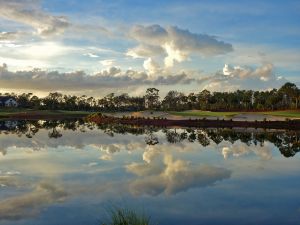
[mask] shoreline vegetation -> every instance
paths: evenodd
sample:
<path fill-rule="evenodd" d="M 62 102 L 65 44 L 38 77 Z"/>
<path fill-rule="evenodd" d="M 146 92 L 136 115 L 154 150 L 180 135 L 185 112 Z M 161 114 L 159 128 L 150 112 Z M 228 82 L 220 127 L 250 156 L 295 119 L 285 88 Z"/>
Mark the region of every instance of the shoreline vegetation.
<path fill-rule="evenodd" d="M 106 113 L 99 113 L 84 111 L 49 110 L 31 110 L 18 108 L 16 109 L 10 109 L 0 110 L 0 120 L 52 120 L 75 119 L 84 119 L 89 122 L 94 122 L 98 124 L 116 123 L 128 125 L 145 126 L 170 127 L 201 127 L 205 128 L 212 127 L 235 127 L 248 128 L 246 127 L 273 129 L 281 129 L 300 130 L 300 110 L 271 111 L 263 112 L 215 112 L 195 110 L 179 112 L 150 111 L 130 112 Z"/>
<path fill-rule="evenodd" d="M 139 126 L 144 126 L 167 127 L 191 127 L 214 128 L 234 128 L 232 127 L 249 128 L 251 127 L 254 128 L 277 129 L 300 130 L 300 120 L 292 120 L 288 119 L 279 121 L 270 121 L 266 120 L 260 121 L 238 121 L 230 119 L 212 119 L 210 120 L 205 118 L 197 119 L 183 119 L 175 120 L 164 118 L 157 118 L 131 117 L 127 117 L 125 116 L 121 117 L 117 117 L 104 115 L 100 113 L 90 114 L 87 118 L 86 116 L 86 121 L 91 122 L 98 124 L 117 124 Z"/>
<path fill-rule="evenodd" d="M 282 120 L 287 118 L 292 119 L 300 119 L 300 109 L 298 110 L 289 110 L 267 111 L 254 112 L 250 111 L 222 112 L 218 112 L 198 110 L 174 111 L 155 111 L 151 110 L 137 111 L 111 112 L 100 112 L 104 115 L 108 115 L 118 117 L 128 116 L 131 117 L 144 117 L 146 116 L 151 118 L 158 117 L 174 116 L 174 120 L 177 117 L 182 119 L 187 118 L 216 118 L 226 118 L 228 119 L 244 115 L 254 115 L 264 117 L 268 120 L 268 115 Z M 69 118 L 67 117 L 81 118 L 97 112 L 91 111 L 81 111 L 59 110 L 40 110 L 21 108 L 0 108 L 0 119 L 9 119 L 7 118 L 15 119 L 22 118 L 26 119 L 35 118 L 39 119 L 56 117 Z"/>

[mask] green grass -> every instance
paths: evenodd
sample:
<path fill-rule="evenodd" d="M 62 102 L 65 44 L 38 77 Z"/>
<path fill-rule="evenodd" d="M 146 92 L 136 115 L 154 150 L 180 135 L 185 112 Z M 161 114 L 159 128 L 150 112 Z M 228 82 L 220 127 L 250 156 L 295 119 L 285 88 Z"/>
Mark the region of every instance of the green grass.
<path fill-rule="evenodd" d="M 100 224 L 103 225 L 150 225 L 150 217 L 147 216 L 143 213 L 139 213 L 133 210 L 129 209 L 122 208 L 118 208 L 114 207 L 108 211 L 109 217 L 109 222 Z"/>
<path fill-rule="evenodd" d="M 238 114 L 240 114 L 240 112 L 220 112 L 202 111 L 185 111 L 181 112 L 168 112 L 173 115 L 184 116 L 188 117 L 188 116 L 205 117 L 210 117 L 208 116 L 217 117 L 230 117 L 234 116 Z"/>
<path fill-rule="evenodd" d="M 33 111 L 29 109 L 17 108 L 9 108 L 1 107 L 0 110 L 0 115 L 7 115 L 15 113 L 26 112 Z"/>
<path fill-rule="evenodd" d="M 173 115 L 188 117 L 190 116 L 201 117 L 210 117 L 208 116 L 215 117 L 232 117 L 236 115 L 244 113 L 251 114 L 260 114 L 273 116 L 277 116 L 289 118 L 300 118 L 300 110 L 291 110 L 279 111 L 259 112 L 220 112 L 202 111 L 198 111 L 194 110 L 196 111 L 192 111 L 172 112 L 168 112 Z"/>
<path fill-rule="evenodd" d="M 276 111 L 266 112 L 262 112 L 261 114 L 273 116 L 279 116 L 283 117 L 298 118 L 296 117 L 300 118 L 300 110 L 289 110 L 285 111 Z"/>
<path fill-rule="evenodd" d="M 58 110 L 36 110 L 32 109 L 16 108 L 0 108 L 0 118 L 4 118 L 15 115 L 21 113 L 21 114 L 36 115 L 43 115 L 45 116 L 50 115 L 48 116 L 55 115 L 76 116 L 85 116 L 90 114 L 92 112 L 82 111 L 76 111 Z"/>
<path fill-rule="evenodd" d="M 80 115 L 84 114 L 87 115 L 91 114 L 91 112 L 85 111 L 76 111 L 60 110 L 51 110 L 50 112 L 54 113 L 58 114 L 56 113 L 61 114 L 76 115 Z"/>

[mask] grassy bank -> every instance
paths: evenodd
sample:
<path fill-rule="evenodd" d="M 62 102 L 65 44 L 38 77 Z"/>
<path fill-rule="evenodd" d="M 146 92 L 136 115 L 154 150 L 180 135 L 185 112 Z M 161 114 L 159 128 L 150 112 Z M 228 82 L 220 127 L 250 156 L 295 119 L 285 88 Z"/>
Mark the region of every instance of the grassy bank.
<path fill-rule="evenodd" d="M 300 118 L 300 110 L 291 110 L 279 111 L 259 112 L 216 112 L 206 111 L 194 110 L 196 111 L 192 111 L 172 112 L 168 112 L 172 115 L 188 117 L 194 116 L 197 117 L 229 117 L 229 118 L 240 114 L 244 114 L 263 115 L 274 116 L 290 118 Z"/>
<path fill-rule="evenodd" d="M 300 126 L 300 120 L 293 120 L 269 121 L 265 120 L 261 121 L 245 121 L 247 120 L 240 121 L 220 119 L 208 119 L 204 118 L 194 119 L 180 119 L 178 120 L 162 118 L 155 118 L 133 117 L 121 117 L 108 116 L 100 114 L 93 114 L 86 117 L 86 121 L 91 122 L 98 124 L 119 124 L 137 126 L 144 126 L 167 127 L 191 127 L 214 128 L 223 128 L 227 127 L 230 128 L 234 127 L 247 128 L 253 128 L 276 129 L 282 129 L 299 130 Z"/>
<path fill-rule="evenodd" d="M 203 117 L 232 117 L 236 115 L 240 114 L 240 112 L 216 112 L 206 111 L 202 111 L 198 110 L 200 111 L 192 111 L 174 112 L 169 112 L 170 114 L 178 116 L 183 116 L 190 117 L 188 116 Z"/>
<path fill-rule="evenodd" d="M 5 108 L 1 108 L 0 111 L 0 119 L 54 119 L 75 118 L 79 118 L 84 117 L 90 114 L 90 112 L 82 111 L 76 111 L 56 110 L 34 110 L 30 109 L 14 108 L 15 109 L 9 108 L 10 109 Z"/>
<path fill-rule="evenodd" d="M 285 118 L 300 118 L 300 110 L 271 111 L 267 112 L 217 112 L 194 110 L 185 111 L 177 112 L 173 111 L 169 112 L 160 112 L 161 115 L 151 114 L 147 113 L 148 111 L 137 112 L 139 113 L 138 117 L 167 117 L 170 115 L 169 119 L 173 119 L 172 116 L 193 117 L 205 118 L 206 117 L 232 118 L 244 114 L 252 115 L 256 115 L 275 116 Z M 91 112 L 83 111 L 54 110 L 38 110 L 19 108 L 0 108 L 0 119 L 53 119 L 76 118 L 81 118 L 91 114 Z M 128 116 L 137 116 L 135 112 L 127 112 Z M 124 115 L 126 116 L 126 112 Z"/>
<path fill-rule="evenodd" d="M 284 111 L 278 111 L 264 112 L 261 114 L 273 116 L 277 116 L 291 118 L 300 118 L 300 110 L 288 110 Z"/>

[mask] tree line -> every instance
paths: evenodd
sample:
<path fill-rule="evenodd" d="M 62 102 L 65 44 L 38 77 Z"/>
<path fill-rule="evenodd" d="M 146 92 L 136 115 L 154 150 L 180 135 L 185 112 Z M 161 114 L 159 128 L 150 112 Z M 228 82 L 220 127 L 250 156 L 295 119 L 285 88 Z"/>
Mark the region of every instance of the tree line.
<path fill-rule="evenodd" d="M 165 110 L 174 111 L 191 110 L 230 111 L 253 111 L 274 110 L 295 109 L 299 109 L 300 94 L 300 90 L 295 84 L 288 82 L 278 89 L 267 90 L 265 91 L 239 90 L 232 92 L 211 92 L 207 90 L 203 90 L 198 93 L 192 93 L 186 94 L 173 90 L 169 91 L 162 99 L 159 94 L 159 90 L 155 88 L 148 88 L 143 96 L 130 96 L 126 93 L 119 95 L 111 93 L 102 98 L 89 97 L 85 95 L 79 96 L 71 95 L 67 95 L 57 92 L 50 93 L 45 97 L 39 97 L 30 93 L 17 94 L 13 93 L 5 93 L 4 95 L 14 97 L 18 103 L 20 107 L 34 109 L 61 110 L 66 110 L 77 111 L 81 110 L 86 111 L 138 111 L 147 109 L 154 110 Z"/>

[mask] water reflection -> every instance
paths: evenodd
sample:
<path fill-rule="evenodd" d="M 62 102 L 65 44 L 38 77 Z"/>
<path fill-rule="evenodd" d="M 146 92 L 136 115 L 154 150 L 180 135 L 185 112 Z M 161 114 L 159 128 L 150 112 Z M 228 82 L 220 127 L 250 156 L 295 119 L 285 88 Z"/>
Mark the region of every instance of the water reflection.
<path fill-rule="evenodd" d="M 244 143 L 248 146 L 259 146 L 263 147 L 265 142 L 273 143 L 279 150 L 284 157 L 293 157 L 296 153 L 300 151 L 300 131 L 274 130 L 252 129 L 216 129 L 193 129 L 189 128 L 185 129 L 148 127 L 138 127 L 126 125 L 106 124 L 98 125 L 91 123 L 86 123 L 82 120 L 65 120 L 61 121 L 0 121 L 0 134 L 16 134 L 19 138 L 24 135 L 28 138 L 31 138 L 38 133 L 40 129 L 48 130 L 48 138 L 61 138 L 64 131 L 68 130 L 84 132 L 87 130 L 92 130 L 97 129 L 101 130 L 110 137 L 114 137 L 115 134 L 122 134 L 145 135 L 144 141 L 148 145 L 154 145 L 159 144 L 159 139 L 156 134 L 161 130 L 165 135 L 164 139 L 171 143 L 180 143 L 184 141 L 193 142 L 198 142 L 203 147 L 209 146 L 212 142 L 218 145 L 223 142 L 228 142 L 232 144 L 238 141 Z M 3 147 L 0 151 L 1 151 L 4 156 L 7 152 Z M 229 150 L 224 149 L 224 153 L 227 158 Z M 111 146 L 112 151 L 116 151 L 116 146 Z"/>
<path fill-rule="evenodd" d="M 204 224 L 238 224 L 246 220 L 255 225 L 262 221 L 266 224 L 292 224 L 300 218 L 297 212 L 299 191 L 296 187 L 300 185 L 299 173 L 299 131 L 240 129 L 197 129 L 142 127 L 115 125 L 97 125 L 78 120 L 69 120 L 65 121 L 0 121 L 0 139 L 2 156 L 0 156 L 0 224 L 8 225 L 29 224 L 41 224 L 45 225 L 56 224 L 96 224 L 97 219 L 103 216 L 103 207 L 107 202 L 124 200 L 147 208 L 148 213 L 160 224 L 199 224 L 199 220 Z M 278 199 L 282 204 L 275 204 L 273 199 Z M 239 220 L 235 219 L 239 211 Z M 277 214 L 278 210 L 284 213 Z"/>

